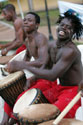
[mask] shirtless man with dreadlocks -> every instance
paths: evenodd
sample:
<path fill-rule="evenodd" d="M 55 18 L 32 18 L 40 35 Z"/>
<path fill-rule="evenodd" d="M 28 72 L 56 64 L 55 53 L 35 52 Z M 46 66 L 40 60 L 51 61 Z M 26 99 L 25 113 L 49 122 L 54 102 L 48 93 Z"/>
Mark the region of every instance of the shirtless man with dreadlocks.
<path fill-rule="evenodd" d="M 60 16 L 58 20 L 59 26 L 57 30 L 57 40 L 53 43 L 51 43 L 51 45 L 49 48 L 49 59 L 47 65 L 46 63 L 46 67 L 50 62 L 52 65 L 53 66 L 49 69 L 45 68 L 37 68 L 33 66 L 28 65 L 28 63 L 24 61 L 20 62 L 19 61 L 15 61 L 11 63 L 8 64 L 8 68 L 9 72 L 12 72 L 16 70 L 16 71 L 20 69 L 26 69 L 30 71 L 36 75 L 37 77 L 46 79 L 51 81 L 55 81 L 58 77 L 60 82 L 60 83 L 58 86 L 57 84 L 53 85 L 53 92 L 51 87 L 51 91 L 49 90 L 50 93 L 52 98 L 54 97 L 54 100 L 50 102 L 55 105 L 57 111 L 62 112 L 63 109 L 68 105 L 70 101 L 74 98 L 78 91 L 78 87 L 79 85 L 81 90 L 83 87 L 83 83 L 81 82 L 83 79 L 83 69 L 81 59 L 81 54 L 74 42 L 71 40 L 76 38 L 78 40 L 82 34 L 83 30 L 83 27 L 80 20 L 78 16 L 76 16 L 77 13 L 71 9 L 64 13 L 64 16 Z M 80 101 L 78 101 L 74 106 L 68 113 L 66 116 L 68 118 L 73 118 L 75 117 L 75 113 L 77 109 L 80 105 Z M 46 98 L 50 101 L 49 97 L 47 96 Z M 57 116 L 57 113 L 56 114 Z"/>

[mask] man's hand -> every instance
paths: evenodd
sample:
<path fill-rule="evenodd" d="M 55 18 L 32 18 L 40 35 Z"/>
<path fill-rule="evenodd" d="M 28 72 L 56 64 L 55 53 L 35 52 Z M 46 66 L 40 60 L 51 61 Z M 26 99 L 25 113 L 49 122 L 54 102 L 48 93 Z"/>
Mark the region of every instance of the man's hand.
<path fill-rule="evenodd" d="M 12 61 L 8 63 L 6 69 L 6 71 L 10 73 L 23 70 L 26 62 L 24 61 Z"/>
<path fill-rule="evenodd" d="M 19 61 L 13 61 L 8 63 L 6 68 L 5 68 L 7 72 L 11 73 L 14 72 L 21 70 L 20 69 L 19 65 L 20 66 L 19 62 L 20 63 Z"/>
<path fill-rule="evenodd" d="M 2 56 L 6 56 L 6 55 L 8 52 L 6 48 L 4 49 L 2 49 L 1 54 Z"/>

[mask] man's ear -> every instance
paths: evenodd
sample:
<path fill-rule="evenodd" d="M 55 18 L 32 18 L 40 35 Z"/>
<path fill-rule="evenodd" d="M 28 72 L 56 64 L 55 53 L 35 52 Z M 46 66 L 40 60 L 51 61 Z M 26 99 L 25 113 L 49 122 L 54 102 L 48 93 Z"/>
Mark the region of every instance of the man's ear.
<path fill-rule="evenodd" d="M 40 25 L 40 24 L 37 23 L 36 25 L 36 29 L 38 29 Z"/>

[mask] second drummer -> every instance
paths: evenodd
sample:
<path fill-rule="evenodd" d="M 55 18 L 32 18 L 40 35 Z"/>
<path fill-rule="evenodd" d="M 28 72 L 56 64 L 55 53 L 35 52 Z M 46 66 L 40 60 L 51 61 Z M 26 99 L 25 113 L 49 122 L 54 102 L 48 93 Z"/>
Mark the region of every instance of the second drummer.
<path fill-rule="evenodd" d="M 24 19 L 23 23 L 23 27 L 26 34 L 26 42 L 27 50 L 26 55 L 24 60 L 26 61 L 27 59 L 27 63 L 32 66 L 40 67 L 41 66 L 45 63 L 46 63 L 48 56 L 48 41 L 46 37 L 44 37 L 46 36 L 42 34 L 37 31 L 40 24 L 40 18 L 36 13 L 32 12 L 28 12 Z M 11 117 L 11 114 L 12 110 L 7 103 L 5 103 L 4 108 L 5 114 L 4 112 L 4 117 L 2 123 L 2 125 L 6 125 L 4 124 L 9 122 L 8 121 L 9 117 Z M 41 81 L 40 79 L 40 84 L 41 82 L 43 86 L 41 87 L 44 88 L 45 88 L 46 85 L 46 89 L 49 88 L 50 87 L 48 83 L 48 87 L 47 86 L 47 82 L 46 84 L 45 80 L 43 80 Z M 13 61 L 11 67 L 11 71 L 8 72 L 17 71 L 15 70 L 14 69 L 14 62 Z M 29 61 L 32 56 L 35 58 L 35 61 L 31 62 Z M 8 124 L 12 124 L 11 125 L 13 124 L 12 121 Z M 19 68 L 20 62 L 19 65 L 15 66 Z"/>

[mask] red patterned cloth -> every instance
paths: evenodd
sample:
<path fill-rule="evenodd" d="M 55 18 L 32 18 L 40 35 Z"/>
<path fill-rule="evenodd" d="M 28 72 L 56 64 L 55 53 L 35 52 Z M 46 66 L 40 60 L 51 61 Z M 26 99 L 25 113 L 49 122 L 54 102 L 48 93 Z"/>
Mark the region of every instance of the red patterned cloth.
<path fill-rule="evenodd" d="M 56 106 L 61 110 L 59 111 L 63 111 L 64 109 L 75 96 L 77 94 L 78 86 L 67 86 L 69 87 L 65 86 L 57 85 L 57 82 L 56 81 L 52 82 L 47 80 L 40 79 L 36 81 L 34 86 L 30 87 L 30 89 L 34 88 L 38 88 L 43 92 L 44 96 L 48 99 L 50 103 Z M 66 118 L 73 118 L 75 117 L 75 113 L 77 109 L 81 104 L 81 101 L 79 100 L 67 114 L 65 117 Z M 13 116 L 11 116 L 12 114 L 12 108 L 10 111 L 10 108 L 7 104 L 6 102 L 4 106 L 4 111 L 11 117 Z M 25 91 L 19 95 L 17 99 L 18 100 L 26 91 Z M 29 90 L 28 88 L 27 92 Z"/>
<path fill-rule="evenodd" d="M 26 49 L 26 46 L 24 44 L 16 50 L 16 54 L 17 54 Z"/>
<path fill-rule="evenodd" d="M 51 103 L 59 108 L 60 111 L 62 112 L 65 108 L 72 100 L 77 94 L 78 92 L 78 86 L 66 86 L 56 85 L 56 86 L 51 88 L 51 89 L 44 92 L 44 94 L 50 102 Z M 76 110 L 77 110 L 80 105 L 81 107 L 81 100 L 79 100 L 71 109 L 66 115 L 65 118 L 74 118 L 75 116 Z M 53 99 L 51 99 L 52 96 Z"/>

